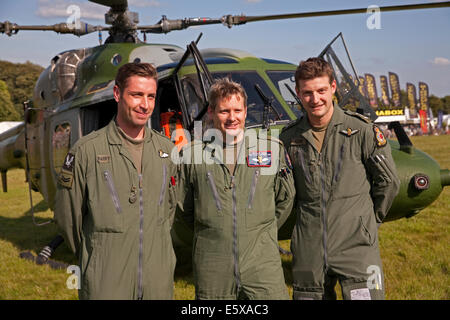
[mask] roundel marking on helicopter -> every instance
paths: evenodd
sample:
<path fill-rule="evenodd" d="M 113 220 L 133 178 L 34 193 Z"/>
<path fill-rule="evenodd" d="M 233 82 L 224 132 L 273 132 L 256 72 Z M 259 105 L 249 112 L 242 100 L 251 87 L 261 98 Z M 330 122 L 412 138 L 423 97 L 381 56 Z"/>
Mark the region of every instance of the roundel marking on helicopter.
<path fill-rule="evenodd" d="M 113 57 L 112 56 L 111 62 L 114 66 L 118 66 L 121 62 L 122 61 L 122 57 L 121 55 L 116 53 Z"/>

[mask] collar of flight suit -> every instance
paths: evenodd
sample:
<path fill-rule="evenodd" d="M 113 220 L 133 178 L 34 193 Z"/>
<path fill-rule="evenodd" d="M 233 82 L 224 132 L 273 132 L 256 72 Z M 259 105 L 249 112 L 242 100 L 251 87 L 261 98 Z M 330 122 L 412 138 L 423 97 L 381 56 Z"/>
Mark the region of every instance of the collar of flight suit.
<path fill-rule="evenodd" d="M 114 117 L 108 125 L 106 129 L 106 134 L 109 145 L 119 145 L 119 153 L 123 156 L 128 159 L 132 166 L 137 169 L 134 162 L 132 157 L 128 150 L 123 143 L 122 138 L 118 129 L 116 122 L 116 117 Z M 144 145 L 147 143 L 152 141 L 152 133 L 150 129 L 145 126 L 144 128 L 145 132 Z M 144 153 L 146 148 L 144 148 L 143 151 Z"/>
<path fill-rule="evenodd" d="M 336 103 L 334 103 L 333 108 L 333 114 L 329 124 L 328 123 L 327 129 L 324 140 L 323 145 L 325 145 L 331 135 L 335 132 L 335 128 L 339 125 L 343 123 L 345 117 L 344 112 L 340 106 Z M 299 123 L 300 127 L 300 133 L 311 145 L 315 150 L 315 141 L 312 132 L 312 127 L 309 122 L 305 112 L 305 116 L 303 116 Z M 319 150 L 316 151 L 320 152 Z"/>
<path fill-rule="evenodd" d="M 118 127 L 116 123 L 116 118 L 114 117 L 110 122 L 107 127 L 106 129 L 106 133 L 109 144 L 116 145 L 121 145 L 123 144 L 122 139 L 118 130 Z M 144 128 L 145 132 L 145 134 L 144 143 L 150 142 L 152 138 L 152 133 L 150 129 L 145 126 Z"/>

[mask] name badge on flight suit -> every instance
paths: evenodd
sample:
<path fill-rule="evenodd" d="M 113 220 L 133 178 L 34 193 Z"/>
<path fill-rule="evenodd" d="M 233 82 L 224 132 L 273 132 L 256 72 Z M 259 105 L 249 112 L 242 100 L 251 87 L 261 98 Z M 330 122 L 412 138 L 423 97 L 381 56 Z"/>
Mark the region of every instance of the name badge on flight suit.
<path fill-rule="evenodd" d="M 249 152 L 249 154 L 247 157 L 247 163 L 249 167 L 270 167 L 271 165 L 271 151 L 260 151 L 258 152 Z"/>

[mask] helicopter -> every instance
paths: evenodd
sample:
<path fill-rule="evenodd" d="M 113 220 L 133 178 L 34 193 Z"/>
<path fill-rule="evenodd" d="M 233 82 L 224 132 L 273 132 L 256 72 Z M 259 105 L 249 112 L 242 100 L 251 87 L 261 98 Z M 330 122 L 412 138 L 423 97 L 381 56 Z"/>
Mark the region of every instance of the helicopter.
<path fill-rule="evenodd" d="M 42 194 L 50 209 L 54 207 L 57 177 L 67 153 L 77 140 L 93 131 L 106 126 L 115 115 L 117 106 L 113 96 L 114 78 L 119 67 L 128 62 L 150 62 L 157 68 L 158 74 L 157 102 L 148 126 L 177 140 L 175 128 L 183 128 L 191 133 L 195 122 L 204 120 L 208 104 L 207 93 L 215 78 L 228 77 L 242 84 L 248 95 L 248 112 L 246 128 L 278 129 L 302 116 L 301 104 L 294 92 L 294 76 L 296 65 L 280 60 L 260 58 L 246 51 L 231 49 L 198 49 L 197 45 L 201 37 L 189 43 L 186 49 L 170 44 L 147 44 L 139 39 L 137 32 L 162 34 L 195 26 L 222 24 L 228 27 L 259 21 L 366 13 L 366 8 L 262 16 L 226 15 L 219 18 L 190 18 L 171 20 L 165 16 L 155 25 L 138 26 L 138 13 L 128 11 L 128 0 L 89 0 L 111 8 L 105 16 L 105 23 L 111 26 L 95 26 L 79 21 L 73 25 L 63 23 L 47 26 L 22 26 L 6 21 L 0 23 L 0 33 L 12 36 L 23 30 L 48 30 L 80 36 L 95 32 L 108 31 L 109 35 L 104 44 L 95 47 L 67 50 L 56 55 L 51 59 L 50 66 L 43 71 L 36 83 L 32 100 L 24 102 L 24 122 L 0 135 L 0 167 L 3 190 L 7 191 L 7 171 L 12 168 L 22 168 L 26 170 L 33 221 L 37 226 L 52 222 L 37 223 L 34 217 L 32 197 L 32 190 Z M 397 141 L 389 140 L 401 183 L 400 191 L 384 221 L 391 221 L 406 217 L 412 217 L 429 205 L 438 197 L 444 187 L 450 185 L 450 171 L 439 167 L 438 163 L 425 153 L 415 148 L 398 122 L 394 122 L 389 125 L 396 132 Z M 356 101 L 357 111 L 375 121 L 376 115 L 366 100 L 358 91 L 358 78 L 342 34 L 338 34 L 318 56 L 327 60 L 333 67 L 338 84 L 336 98 L 341 107 Z M 175 218 L 172 234 L 174 248 L 190 248 L 193 234 Z M 50 257 L 63 240 L 61 236 L 57 236 L 52 242 L 45 246 L 36 259 L 38 264 L 47 263 L 57 268 L 62 265 L 51 263 Z M 394 11 L 450 7 L 450 2 L 436 2 L 423 4 L 380 7 L 381 11 Z M 290 239 L 296 217 L 292 214 L 279 231 L 279 240 Z M 25 253 L 24 258 L 35 258 Z"/>

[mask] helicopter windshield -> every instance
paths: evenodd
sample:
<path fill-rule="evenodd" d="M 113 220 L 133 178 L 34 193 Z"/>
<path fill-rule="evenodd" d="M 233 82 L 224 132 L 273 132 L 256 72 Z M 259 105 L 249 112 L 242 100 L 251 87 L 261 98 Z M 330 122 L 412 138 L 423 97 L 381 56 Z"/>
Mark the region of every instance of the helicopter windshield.
<path fill-rule="evenodd" d="M 225 72 L 210 72 L 215 79 L 227 77 L 241 84 L 244 88 L 248 96 L 247 105 L 247 112 L 246 127 L 256 126 L 260 126 L 263 121 L 264 104 L 262 100 L 255 89 L 255 85 L 258 84 L 262 90 L 269 98 L 273 96 L 272 92 L 263 79 L 258 75 L 256 71 L 229 71 Z M 186 76 L 181 80 L 187 104 L 188 113 L 191 121 L 195 118 L 203 106 L 197 78 L 195 74 L 186 75 Z M 274 99 L 272 104 L 279 116 L 272 111 L 269 113 L 268 118 L 272 123 L 285 120 L 291 120 L 284 109 L 276 99 Z"/>
<path fill-rule="evenodd" d="M 294 71 L 267 71 L 266 73 L 277 88 L 286 102 L 291 108 L 291 109 L 297 118 L 302 116 L 301 108 L 293 95 L 286 86 L 289 86 L 295 95 L 295 80 Z"/>

